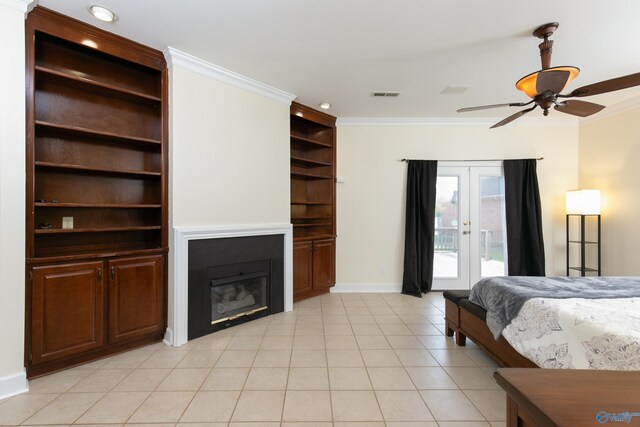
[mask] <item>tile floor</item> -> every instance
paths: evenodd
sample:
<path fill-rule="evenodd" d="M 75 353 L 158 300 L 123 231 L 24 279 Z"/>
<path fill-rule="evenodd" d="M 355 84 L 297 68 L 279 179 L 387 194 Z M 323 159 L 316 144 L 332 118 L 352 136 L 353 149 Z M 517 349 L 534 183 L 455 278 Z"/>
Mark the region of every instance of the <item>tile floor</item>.
<path fill-rule="evenodd" d="M 496 365 L 472 343 L 462 349 L 443 334 L 443 299 L 441 293 L 429 293 L 422 299 L 394 294 L 330 294 L 297 303 L 293 312 L 278 314 L 194 340 L 179 348 L 156 344 L 31 381 L 30 392 L 0 402 L 0 425 L 135 425 L 245 427 L 355 427 L 496 427 L 505 425 L 505 394 L 495 383 L 491 375 Z"/>

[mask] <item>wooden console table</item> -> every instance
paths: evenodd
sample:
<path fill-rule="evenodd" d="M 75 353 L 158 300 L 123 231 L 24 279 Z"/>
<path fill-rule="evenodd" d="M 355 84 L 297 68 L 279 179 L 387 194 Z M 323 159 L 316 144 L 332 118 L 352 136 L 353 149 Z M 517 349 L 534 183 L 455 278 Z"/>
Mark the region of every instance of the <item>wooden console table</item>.
<path fill-rule="evenodd" d="M 640 372 L 580 370 L 568 370 L 506 368 L 497 370 L 494 375 L 497 382 L 507 393 L 507 427 L 560 426 L 572 427 L 579 426 L 620 426 L 624 425 L 640 426 Z"/>

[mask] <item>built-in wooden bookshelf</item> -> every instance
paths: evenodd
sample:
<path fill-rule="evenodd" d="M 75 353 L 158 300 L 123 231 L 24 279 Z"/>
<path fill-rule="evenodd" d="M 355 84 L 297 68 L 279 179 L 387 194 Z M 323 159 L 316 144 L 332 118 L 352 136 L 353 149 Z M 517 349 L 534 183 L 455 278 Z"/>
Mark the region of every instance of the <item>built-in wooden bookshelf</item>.
<path fill-rule="evenodd" d="M 335 212 L 336 203 L 335 186 L 336 156 L 336 138 L 335 117 L 326 114 L 294 102 L 291 107 L 291 220 L 293 225 L 294 243 L 294 299 L 300 299 L 328 292 L 329 288 L 335 284 L 335 239 L 336 235 Z"/>
<path fill-rule="evenodd" d="M 167 70 L 162 53 L 37 6 L 27 17 L 27 215 L 26 244 L 27 272 L 26 367 L 31 377 L 161 339 L 166 325 L 165 255 L 168 250 L 167 182 Z"/>

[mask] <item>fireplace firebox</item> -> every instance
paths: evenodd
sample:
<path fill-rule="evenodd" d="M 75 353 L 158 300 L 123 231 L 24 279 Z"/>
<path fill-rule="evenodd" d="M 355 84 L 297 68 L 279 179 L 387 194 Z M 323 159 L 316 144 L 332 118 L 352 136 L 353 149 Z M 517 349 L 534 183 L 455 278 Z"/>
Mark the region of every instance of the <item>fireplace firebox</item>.
<path fill-rule="evenodd" d="M 230 322 L 234 320 L 268 310 L 268 272 L 264 271 L 246 275 L 242 274 L 236 276 L 211 280 L 212 325 Z"/>
<path fill-rule="evenodd" d="M 200 240 L 190 242 L 189 253 L 188 338 L 193 339 L 216 331 L 279 312 L 284 311 L 284 247 L 283 236 L 257 236 Z"/>

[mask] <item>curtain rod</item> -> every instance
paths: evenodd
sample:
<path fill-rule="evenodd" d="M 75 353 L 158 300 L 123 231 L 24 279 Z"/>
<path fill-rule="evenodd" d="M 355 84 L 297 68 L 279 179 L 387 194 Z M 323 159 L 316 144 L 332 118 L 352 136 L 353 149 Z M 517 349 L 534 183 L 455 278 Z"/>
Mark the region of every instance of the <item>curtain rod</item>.
<path fill-rule="evenodd" d="M 519 159 L 488 159 L 470 160 L 466 159 L 464 160 L 460 160 L 442 159 L 436 161 L 441 162 L 487 162 L 491 161 L 491 162 L 507 160 L 521 160 Z M 398 161 L 405 162 L 406 162 L 410 160 L 416 160 L 414 159 L 406 159 L 404 158 Z M 537 157 L 539 158 L 535 158 L 536 161 L 544 160 L 544 157 Z"/>

